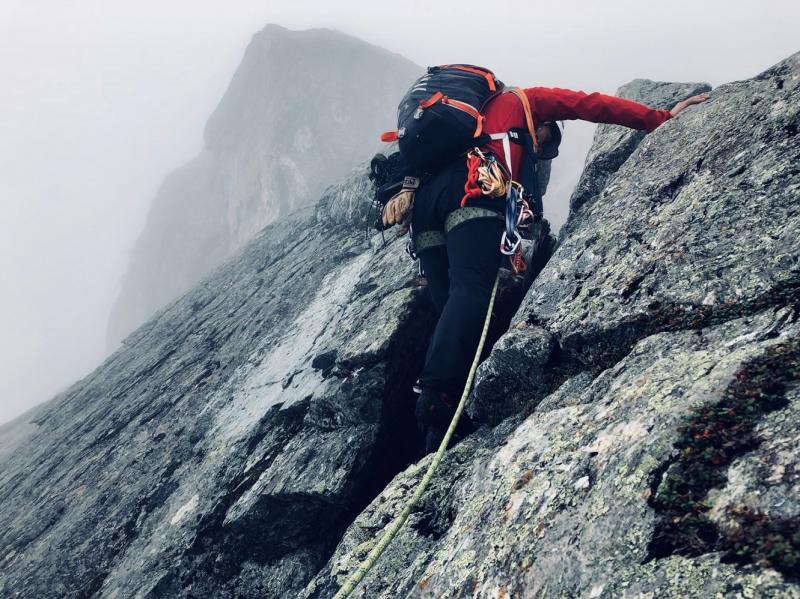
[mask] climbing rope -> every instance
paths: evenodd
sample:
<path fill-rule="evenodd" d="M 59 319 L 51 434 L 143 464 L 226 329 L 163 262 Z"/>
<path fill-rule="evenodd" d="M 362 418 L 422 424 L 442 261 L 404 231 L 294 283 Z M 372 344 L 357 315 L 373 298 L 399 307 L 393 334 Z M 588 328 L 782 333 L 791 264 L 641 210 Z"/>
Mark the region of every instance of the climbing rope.
<path fill-rule="evenodd" d="M 442 460 L 448 444 L 454 432 L 462 412 L 477 369 L 486 339 L 500 276 L 499 269 L 492 291 L 480 339 L 462 395 L 448 429 L 423 478 L 414 493 L 401 512 L 368 555 L 334 596 L 334 599 L 342 599 L 349 596 L 358 584 L 374 565 L 396 535 L 427 488 L 439 464 Z"/>

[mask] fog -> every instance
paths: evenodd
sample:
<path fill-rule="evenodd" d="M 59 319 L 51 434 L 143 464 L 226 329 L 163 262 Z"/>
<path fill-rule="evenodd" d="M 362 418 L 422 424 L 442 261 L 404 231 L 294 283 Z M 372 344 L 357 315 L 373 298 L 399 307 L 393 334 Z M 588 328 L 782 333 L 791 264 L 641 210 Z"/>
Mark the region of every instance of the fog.
<path fill-rule="evenodd" d="M 522 85 L 548 85 L 612 93 L 619 85 L 639 76 L 658 80 L 707 81 L 715 85 L 752 76 L 799 49 L 800 5 L 796 0 L 768 1 L 645 2 L 641 1 L 567 2 L 357 2 L 188 1 L 119 3 L 95 1 L 3 0 L 0 10 L 0 396 L 0 423 L 12 418 L 90 372 L 105 356 L 105 327 L 134 240 L 142 228 L 148 207 L 163 176 L 200 151 L 204 122 L 221 97 L 251 35 L 269 22 L 295 29 L 329 26 L 404 55 L 421 65 L 466 62 L 490 66 L 505 82 Z M 546 207 L 555 221 L 563 217 L 570 185 L 576 178 L 592 133 L 592 125 L 569 122 Z"/>

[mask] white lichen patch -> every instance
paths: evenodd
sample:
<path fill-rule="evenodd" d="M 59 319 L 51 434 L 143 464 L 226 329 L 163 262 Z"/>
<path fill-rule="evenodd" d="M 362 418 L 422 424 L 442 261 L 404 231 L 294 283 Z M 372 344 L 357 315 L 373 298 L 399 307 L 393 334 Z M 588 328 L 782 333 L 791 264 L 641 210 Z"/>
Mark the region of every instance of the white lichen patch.
<path fill-rule="evenodd" d="M 601 454 L 624 447 L 641 438 L 647 434 L 647 426 L 637 419 L 632 421 L 618 423 L 609 430 L 601 433 L 595 440 L 593 444 L 589 447 L 589 451 Z"/>
<path fill-rule="evenodd" d="M 217 414 L 214 437 L 219 443 L 238 437 L 256 423 L 265 412 L 282 400 L 297 401 L 309 396 L 322 393 L 328 385 L 319 372 L 311 367 L 311 362 L 318 353 L 331 349 L 328 345 L 337 331 L 354 288 L 371 257 L 365 253 L 326 276 L 311 302 L 291 323 L 287 323 L 284 335 L 272 345 L 272 349 L 260 359 L 260 364 L 251 371 L 224 408 Z"/>
<path fill-rule="evenodd" d="M 197 509 L 199 497 L 196 493 L 192 498 L 179 508 L 170 520 L 170 525 L 176 525 L 188 515 Z"/>
<path fill-rule="evenodd" d="M 583 476 L 576 481 L 573 486 L 577 490 L 582 490 L 590 488 L 590 480 L 588 476 Z"/>

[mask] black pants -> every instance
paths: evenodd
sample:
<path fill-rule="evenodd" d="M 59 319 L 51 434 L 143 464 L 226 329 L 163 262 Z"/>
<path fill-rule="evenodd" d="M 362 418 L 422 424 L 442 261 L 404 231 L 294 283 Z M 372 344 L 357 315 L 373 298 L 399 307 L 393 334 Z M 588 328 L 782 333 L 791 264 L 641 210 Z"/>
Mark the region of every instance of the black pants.
<path fill-rule="evenodd" d="M 502 258 L 499 247 L 504 222 L 496 218 L 481 218 L 467 221 L 453 228 L 446 236 L 446 245 L 427 249 L 418 255 L 428 283 L 431 298 L 439 314 L 439 318 L 428 348 L 424 367 L 420 378 L 423 388 L 444 392 L 456 397 L 460 396 L 478 345 L 493 286 Z M 422 186 L 416 195 L 412 225 L 415 237 L 425 231 L 444 231 L 444 224 L 447 214 L 460 207 L 467 169 L 462 159 L 442 169 Z M 483 197 L 468 201 L 468 205 L 487 208 L 501 212 L 504 206 L 502 199 Z"/>

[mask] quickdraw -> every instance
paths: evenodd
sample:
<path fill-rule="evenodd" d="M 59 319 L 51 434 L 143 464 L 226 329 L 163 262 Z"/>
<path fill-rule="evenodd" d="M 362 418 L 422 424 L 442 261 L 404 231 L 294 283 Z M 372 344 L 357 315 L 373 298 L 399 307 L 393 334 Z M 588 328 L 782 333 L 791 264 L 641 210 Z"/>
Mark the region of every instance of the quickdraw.
<path fill-rule="evenodd" d="M 511 181 L 506 197 L 506 205 L 505 228 L 501 239 L 500 250 L 504 255 L 511 256 L 515 255 L 519 250 L 522 240 L 522 236 L 519 231 L 520 227 L 525 228 L 528 226 L 527 219 L 532 218 L 532 214 L 527 203 L 523 197 L 523 189 L 521 185 L 515 181 Z"/>

